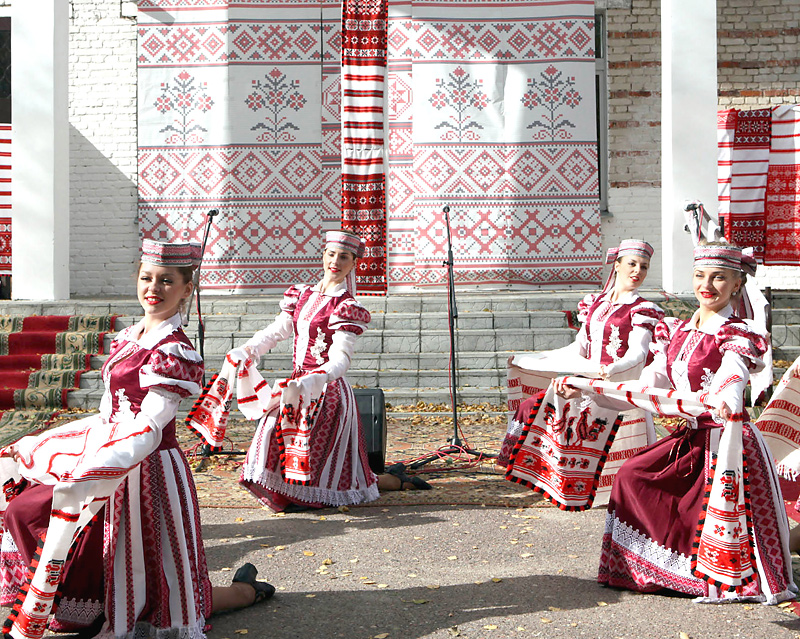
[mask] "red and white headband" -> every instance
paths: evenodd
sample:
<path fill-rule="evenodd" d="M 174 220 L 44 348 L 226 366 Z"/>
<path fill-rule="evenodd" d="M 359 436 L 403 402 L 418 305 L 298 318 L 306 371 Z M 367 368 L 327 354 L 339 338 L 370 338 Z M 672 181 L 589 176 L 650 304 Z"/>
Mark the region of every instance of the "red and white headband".
<path fill-rule="evenodd" d="M 358 258 L 363 257 L 365 248 L 365 243 L 363 239 L 353 233 L 345 231 L 327 231 L 325 235 L 325 244 L 326 248 L 331 247 L 351 252 Z"/>
<path fill-rule="evenodd" d="M 753 255 L 755 250 L 751 248 L 741 249 L 735 246 L 723 245 L 699 245 L 694 248 L 694 267 L 701 267 L 724 268 L 743 272 L 750 275 L 755 275 L 757 263 Z"/>
<path fill-rule="evenodd" d="M 202 249 L 200 243 L 190 242 L 180 242 L 166 243 L 148 239 L 143 239 L 141 262 L 158 266 L 179 268 L 188 267 L 198 267 L 202 259 Z"/>
<path fill-rule="evenodd" d="M 625 255 L 634 255 L 645 258 L 650 259 L 654 252 L 653 247 L 647 242 L 643 240 L 633 239 L 625 239 L 616 247 L 608 249 L 606 259 L 606 265 Z"/>

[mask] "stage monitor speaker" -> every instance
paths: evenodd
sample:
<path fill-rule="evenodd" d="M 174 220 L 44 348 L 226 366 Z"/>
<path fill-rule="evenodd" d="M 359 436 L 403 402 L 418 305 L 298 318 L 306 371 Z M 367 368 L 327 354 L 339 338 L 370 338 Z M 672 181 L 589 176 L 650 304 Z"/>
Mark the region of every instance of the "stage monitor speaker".
<path fill-rule="evenodd" d="M 368 463 L 374 473 L 379 474 L 385 472 L 386 445 L 386 418 L 385 399 L 383 390 L 379 388 L 353 388 L 361 421 L 368 457 Z"/>

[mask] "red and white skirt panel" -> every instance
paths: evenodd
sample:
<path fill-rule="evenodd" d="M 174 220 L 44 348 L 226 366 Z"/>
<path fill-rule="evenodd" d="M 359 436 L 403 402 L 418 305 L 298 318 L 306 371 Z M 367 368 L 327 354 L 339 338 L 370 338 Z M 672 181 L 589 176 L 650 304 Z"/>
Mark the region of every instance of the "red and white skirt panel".
<path fill-rule="evenodd" d="M 743 431 L 743 450 L 748 470 L 752 509 L 752 538 L 756 551 L 758 577 L 739 591 L 722 593 L 692 572 L 692 553 L 710 462 L 710 450 L 716 450 L 720 429 L 682 430 L 661 440 L 626 462 L 618 474 L 612 490 L 602 546 L 598 579 L 600 583 L 642 592 L 653 592 L 665 588 L 696 596 L 702 602 L 749 600 L 775 604 L 794 597 L 798 592 L 791 575 L 791 560 L 788 548 L 788 522 L 779 487 L 777 474 L 761 435 L 755 427 L 745 423 Z"/>
<path fill-rule="evenodd" d="M 343 377 L 327 384 L 324 401 L 310 435 L 309 461 L 311 480 L 306 484 L 290 483 L 285 480 L 281 468 L 281 449 L 275 429 L 278 409 L 264 416 L 258 426 L 246 458 L 239 481 L 265 505 L 272 505 L 276 502 L 270 498 L 270 493 L 276 493 L 294 502 L 337 506 L 372 501 L 379 497 L 376 475 L 370 470 L 355 397 L 351 387 Z"/>

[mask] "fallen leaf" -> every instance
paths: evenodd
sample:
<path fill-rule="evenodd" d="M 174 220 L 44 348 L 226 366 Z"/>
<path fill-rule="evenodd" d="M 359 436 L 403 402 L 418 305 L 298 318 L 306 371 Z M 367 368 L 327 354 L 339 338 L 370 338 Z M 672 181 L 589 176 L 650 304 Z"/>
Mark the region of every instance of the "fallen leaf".
<path fill-rule="evenodd" d="M 786 608 L 792 606 L 793 602 L 791 601 L 786 601 L 779 604 L 778 605 L 779 608 Z"/>
<path fill-rule="evenodd" d="M 457 626 L 447 628 L 448 632 L 451 636 L 460 636 L 460 632 Z"/>
<path fill-rule="evenodd" d="M 413 539 L 416 540 L 420 540 L 424 537 L 418 536 L 414 536 Z"/>
<path fill-rule="evenodd" d="M 603 601 L 599 601 L 598 603 L 597 601 L 597 605 L 601 607 L 606 606 L 608 606 L 608 603 Z"/>
<path fill-rule="evenodd" d="M 307 593 L 306 598 L 314 598 L 317 596 L 314 594 L 308 594 Z"/>
<path fill-rule="evenodd" d="M 377 584 L 377 588 L 384 589 L 389 587 L 388 584 Z"/>
<path fill-rule="evenodd" d="M 552 606 L 548 606 L 548 609 L 551 611 L 560 611 L 564 609 L 562 609 L 558 607 Z"/>
<path fill-rule="evenodd" d="M 547 617 L 542 617 L 541 620 L 541 622 L 547 624 L 552 623 L 552 619 L 546 618 Z"/>
<path fill-rule="evenodd" d="M 489 625 L 484 625 L 483 628 L 487 630 L 494 630 L 498 628 L 498 626 L 496 625 L 491 624 Z"/>
<path fill-rule="evenodd" d="M 691 639 L 689 635 L 686 633 L 681 631 L 679 634 L 679 639 Z"/>
<path fill-rule="evenodd" d="M 573 622 L 569 624 L 571 627 L 576 627 L 579 625 L 575 622 Z"/>
<path fill-rule="evenodd" d="M 580 556 L 577 555 L 571 554 L 567 556 L 572 559 L 576 559 Z"/>
<path fill-rule="evenodd" d="M 242 523 L 245 521 L 243 517 L 238 517 L 233 520 L 237 523 Z"/>
<path fill-rule="evenodd" d="M 389 633 L 379 633 L 381 634 L 374 635 L 374 639 L 386 639 L 388 636 L 389 638 Z"/>
<path fill-rule="evenodd" d="M 302 553 L 306 556 L 310 557 L 315 555 L 316 554 L 312 551 L 309 551 L 307 550 Z"/>
<path fill-rule="evenodd" d="M 248 634 L 248 630 L 246 629 L 238 629 L 234 631 L 236 634 L 240 634 L 243 635 Z"/>
<path fill-rule="evenodd" d="M 429 600 L 423 599 L 416 599 L 412 600 L 412 603 L 419 605 L 425 604 L 428 603 Z"/>
<path fill-rule="evenodd" d="M 388 549 L 384 548 L 383 551 L 384 553 L 388 553 L 391 551 Z"/>
<path fill-rule="evenodd" d="M 346 506 L 340 506 L 338 509 L 338 511 L 344 513 L 349 512 L 350 509 Z"/>
<path fill-rule="evenodd" d="M 458 557 L 456 556 L 449 556 L 448 555 L 447 560 L 454 561 L 452 560 L 457 560 Z"/>
<path fill-rule="evenodd" d="M 417 577 L 417 574 L 413 573 L 410 573 L 407 575 L 409 578 L 413 578 Z"/>
<path fill-rule="evenodd" d="M 351 563 L 358 563 L 359 560 L 356 558 L 350 560 Z"/>
<path fill-rule="evenodd" d="M 225 567 L 220 569 L 222 570 L 220 571 L 229 571 L 232 569 L 229 567 Z"/>
<path fill-rule="evenodd" d="M 325 566 L 332 565 L 333 565 L 334 562 L 329 558 L 327 558 L 322 561 L 322 565 L 327 565 Z"/>
<path fill-rule="evenodd" d="M 523 553 L 519 556 L 522 558 L 528 558 L 534 556 L 534 554 L 532 553 Z"/>
<path fill-rule="evenodd" d="M 441 587 L 437 584 L 432 584 L 425 586 L 429 589 L 438 589 Z"/>
<path fill-rule="evenodd" d="M 280 545 L 282 546 L 277 546 L 276 545 L 275 550 L 280 551 L 285 550 L 285 546 L 284 546 Z"/>
<path fill-rule="evenodd" d="M 492 578 L 491 581 L 495 583 L 498 583 L 502 581 L 502 579 L 500 578 Z"/>
<path fill-rule="evenodd" d="M 263 548 L 267 548 L 271 546 L 268 544 L 261 544 L 259 545 Z"/>

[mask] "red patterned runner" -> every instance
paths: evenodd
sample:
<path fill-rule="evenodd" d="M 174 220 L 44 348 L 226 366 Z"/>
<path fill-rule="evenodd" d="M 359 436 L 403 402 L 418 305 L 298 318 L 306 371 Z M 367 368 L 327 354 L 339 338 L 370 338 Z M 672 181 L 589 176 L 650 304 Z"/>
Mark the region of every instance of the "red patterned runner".
<path fill-rule="evenodd" d="M 766 253 L 764 263 L 770 265 L 800 265 L 800 183 L 800 106 L 782 106 L 774 109 L 772 113 L 772 137 L 769 158 L 769 165 L 766 195 Z"/>
<path fill-rule="evenodd" d="M 342 226 L 362 236 L 366 242 L 366 253 L 358 262 L 357 283 L 359 292 L 385 293 L 387 286 L 386 259 L 386 213 L 384 151 L 384 110 L 385 78 L 387 59 L 387 28 L 388 0 L 344 0 L 342 12 Z"/>

